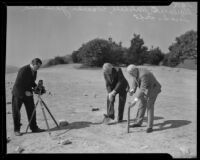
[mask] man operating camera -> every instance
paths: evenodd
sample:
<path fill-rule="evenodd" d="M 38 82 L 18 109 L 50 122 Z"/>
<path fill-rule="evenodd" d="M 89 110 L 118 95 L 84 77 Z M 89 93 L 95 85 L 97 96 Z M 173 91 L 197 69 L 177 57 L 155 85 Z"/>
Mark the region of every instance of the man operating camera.
<path fill-rule="evenodd" d="M 36 58 L 32 60 L 30 64 L 26 65 L 19 69 L 14 86 L 13 85 L 12 96 L 12 110 L 14 125 L 14 132 L 16 136 L 21 136 L 20 129 L 21 125 L 20 124 L 21 115 L 20 114 L 20 110 L 23 103 L 24 105 L 27 113 L 28 119 L 30 123 L 30 130 L 31 128 L 32 132 L 41 132 L 45 130 L 41 129 L 37 126 L 36 119 L 36 113 L 34 114 L 32 119 L 31 122 L 30 122 L 31 116 L 34 110 L 35 106 L 33 96 L 33 88 L 37 88 L 37 84 L 35 82 L 37 74 L 37 70 L 39 69 L 42 64 L 42 61 L 38 58 Z"/>

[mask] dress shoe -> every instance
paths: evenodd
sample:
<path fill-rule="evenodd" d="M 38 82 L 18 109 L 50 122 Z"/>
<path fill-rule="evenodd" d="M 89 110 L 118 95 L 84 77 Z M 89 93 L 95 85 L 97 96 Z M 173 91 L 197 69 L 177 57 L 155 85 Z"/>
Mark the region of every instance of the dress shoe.
<path fill-rule="evenodd" d="M 111 119 L 111 118 L 108 117 L 108 118 L 105 117 L 103 121 L 104 124 L 106 124 L 110 123 Z"/>
<path fill-rule="evenodd" d="M 111 118 L 109 118 L 109 122 L 106 124 L 109 125 L 117 124 L 117 121 Z"/>
<path fill-rule="evenodd" d="M 108 117 L 105 113 L 104 116 L 102 123 L 105 123 L 107 120 Z"/>
<path fill-rule="evenodd" d="M 110 116 L 106 114 L 104 114 L 104 117 L 107 118 L 115 119 L 115 116 L 113 115 Z"/>
<path fill-rule="evenodd" d="M 141 127 L 141 125 L 136 123 L 137 124 L 133 124 L 129 126 L 131 127 Z"/>
<path fill-rule="evenodd" d="M 44 132 L 46 130 L 43 129 L 37 128 L 32 130 L 33 133 Z"/>
<path fill-rule="evenodd" d="M 116 122 L 121 123 L 123 122 L 123 120 L 119 120 Z"/>
<path fill-rule="evenodd" d="M 21 136 L 23 134 L 19 132 L 21 131 L 16 131 L 14 132 L 15 136 Z"/>
<path fill-rule="evenodd" d="M 106 114 L 103 115 L 105 116 L 103 117 L 108 118 L 108 115 Z"/>
<path fill-rule="evenodd" d="M 153 129 L 151 128 L 147 128 L 146 131 L 146 133 L 149 133 L 153 131 Z"/>

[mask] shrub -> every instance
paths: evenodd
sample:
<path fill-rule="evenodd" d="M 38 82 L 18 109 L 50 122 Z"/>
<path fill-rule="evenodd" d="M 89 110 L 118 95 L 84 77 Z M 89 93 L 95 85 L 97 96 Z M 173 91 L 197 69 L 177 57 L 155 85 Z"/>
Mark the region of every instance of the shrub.
<path fill-rule="evenodd" d="M 179 58 L 171 54 L 170 54 L 168 58 L 167 64 L 169 65 L 167 66 L 173 67 L 177 66 L 180 62 Z"/>
<path fill-rule="evenodd" d="M 176 41 L 176 42 L 169 46 L 170 56 L 169 62 L 173 65 L 178 64 L 182 62 L 186 59 L 194 59 L 196 62 L 197 58 L 197 32 L 192 30 L 190 31 L 188 31 L 175 39 Z"/>
<path fill-rule="evenodd" d="M 144 61 L 147 55 L 145 55 L 149 52 L 147 52 L 148 48 L 145 46 L 144 45 L 144 41 L 140 36 L 139 34 L 134 34 L 132 39 L 131 41 L 131 45 L 128 50 L 128 53 L 125 59 L 126 62 L 124 63 L 129 64 L 133 64 L 140 65 L 144 63 L 146 62 Z"/>
<path fill-rule="evenodd" d="M 74 63 L 79 63 L 80 61 L 78 57 L 79 51 L 73 51 L 72 54 L 72 59 Z"/>
<path fill-rule="evenodd" d="M 160 49 L 159 48 L 159 47 L 155 48 L 152 48 L 148 53 L 148 58 L 147 62 L 150 64 L 155 65 L 159 65 L 160 62 L 164 59 L 164 55 Z"/>
<path fill-rule="evenodd" d="M 122 47 L 114 42 L 113 43 L 110 39 L 109 41 L 102 39 L 97 38 L 97 39 L 92 40 L 83 45 L 82 46 L 78 51 L 74 51 L 72 54 L 72 58 L 74 63 L 80 62 L 86 65 L 91 66 L 95 66 L 99 67 L 103 65 L 103 63 L 107 62 L 111 63 L 116 64 L 122 63 L 123 57 L 123 52 L 124 52 Z"/>
<path fill-rule="evenodd" d="M 55 65 L 62 64 L 66 64 L 70 63 L 71 59 L 71 56 L 67 55 L 66 56 L 62 56 L 64 57 L 57 56 L 53 59 L 48 60 L 45 64 L 44 63 L 42 67 L 49 67 Z"/>
<path fill-rule="evenodd" d="M 168 61 L 169 53 L 167 53 L 166 55 L 165 53 L 163 60 L 162 61 L 162 65 L 167 66 L 168 66 Z"/>
<path fill-rule="evenodd" d="M 65 64 L 64 58 L 62 57 L 57 56 L 57 57 L 54 58 L 54 65 L 61 64 Z"/>

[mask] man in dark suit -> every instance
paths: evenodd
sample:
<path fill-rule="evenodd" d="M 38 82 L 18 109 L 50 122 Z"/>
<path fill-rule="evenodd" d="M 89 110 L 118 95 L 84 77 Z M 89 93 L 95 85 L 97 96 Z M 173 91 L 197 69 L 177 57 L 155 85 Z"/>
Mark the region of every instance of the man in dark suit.
<path fill-rule="evenodd" d="M 119 98 L 118 113 L 118 122 L 122 122 L 123 118 L 124 107 L 125 105 L 127 93 L 128 89 L 129 91 L 129 87 L 128 83 L 123 74 L 121 68 L 115 67 L 114 67 L 109 63 L 105 63 L 103 66 L 104 77 L 105 79 L 107 91 L 108 92 L 107 99 L 107 114 L 108 115 L 104 114 L 104 121 L 106 124 L 110 124 L 111 121 L 114 120 L 115 116 L 114 111 L 114 107 L 115 97 L 118 93 L 119 94 Z"/>
<path fill-rule="evenodd" d="M 29 122 L 31 118 L 31 116 L 35 107 L 33 96 L 33 91 L 31 90 L 37 86 L 35 82 L 37 74 L 37 70 L 39 69 L 42 64 L 42 61 L 38 58 L 36 58 L 32 60 L 31 64 L 23 66 L 23 67 L 19 69 L 14 86 L 13 85 L 12 96 L 12 109 L 14 125 L 14 132 L 16 136 L 20 136 L 22 135 L 20 132 L 20 118 L 21 118 L 20 114 L 20 110 L 23 103 L 24 103 L 28 118 Z M 30 128 L 32 131 L 33 132 L 40 132 L 45 131 L 39 128 L 38 127 L 36 121 L 36 114 L 34 114 L 33 118 L 30 124 Z"/>

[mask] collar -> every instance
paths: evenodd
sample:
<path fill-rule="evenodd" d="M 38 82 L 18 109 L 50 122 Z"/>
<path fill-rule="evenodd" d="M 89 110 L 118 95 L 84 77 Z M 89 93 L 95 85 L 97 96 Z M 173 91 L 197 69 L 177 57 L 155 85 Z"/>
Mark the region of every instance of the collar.
<path fill-rule="evenodd" d="M 30 66 L 32 72 L 35 73 L 35 71 L 33 69 L 33 65 L 32 64 L 28 65 Z"/>

